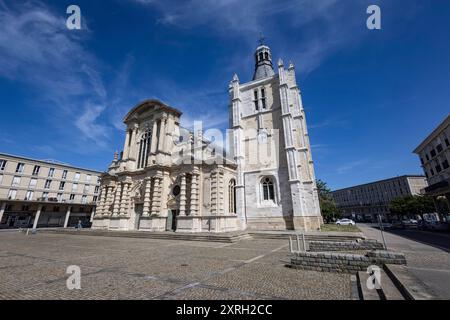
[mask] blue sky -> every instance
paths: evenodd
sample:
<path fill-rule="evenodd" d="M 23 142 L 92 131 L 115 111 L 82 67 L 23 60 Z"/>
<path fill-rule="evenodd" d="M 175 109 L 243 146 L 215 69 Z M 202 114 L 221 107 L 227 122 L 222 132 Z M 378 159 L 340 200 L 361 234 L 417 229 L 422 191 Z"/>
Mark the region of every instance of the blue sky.
<path fill-rule="evenodd" d="M 122 118 L 130 108 L 146 98 L 156 97 L 182 110 L 185 123 L 198 119 L 205 121 L 209 127 L 227 128 L 228 83 L 236 71 L 242 83 L 250 80 L 254 68 L 253 55 L 259 33 L 263 31 L 276 61 L 279 57 L 295 63 L 308 121 L 317 176 L 335 189 L 403 174 L 421 173 L 418 159 L 411 151 L 449 114 L 450 88 L 450 2 L 446 0 L 370 1 L 363 0 L 219 1 L 194 0 L 178 1 L 134 0 L 42 1 L 0 0 L 0 87 L 1 115 L 0 151 L 42 159 L 54 159 L 75 165 L 104 171 L 112 159 L 114 151 L 122 148 L 124 133 Z M 366 28 L 366 8 L 372 4 L 380 5 L 382 12 L 382 31 L 371 31 Z M 71 31 L 66 28 L 66 9 L 71 4 L 79 4 L 82 14 L 82 31 Z"/>

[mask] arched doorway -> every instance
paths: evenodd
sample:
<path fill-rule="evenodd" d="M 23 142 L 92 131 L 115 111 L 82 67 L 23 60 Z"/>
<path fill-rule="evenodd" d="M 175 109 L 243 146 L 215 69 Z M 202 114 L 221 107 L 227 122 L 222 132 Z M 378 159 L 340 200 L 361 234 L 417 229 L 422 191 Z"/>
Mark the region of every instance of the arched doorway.
<path fill-rule="evenodd" d="M 175 199 L 171 199 L 167 204 L 168 213 L 166 225 L 166 230 L 169 231 L 176 231 L 177 223 L 177 218 L 179 214 L 179 206 L 176 200 Z"/>

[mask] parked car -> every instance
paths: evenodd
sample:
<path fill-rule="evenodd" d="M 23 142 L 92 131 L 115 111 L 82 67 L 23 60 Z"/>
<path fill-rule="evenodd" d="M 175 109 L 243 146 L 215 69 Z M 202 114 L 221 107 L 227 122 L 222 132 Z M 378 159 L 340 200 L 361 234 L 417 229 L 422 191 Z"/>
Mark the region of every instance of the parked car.
<path fill-rule="evenodd" d="M 355 226 L 356 224 L 353 220 L 349 219 L 341 219 L 336 222 L 336 225 L 341 226 L 347 226 L 352 225 L 350 226 Z"/>
<path fill-rule="evenodd" d="M 411 229 L 413 228 L 417 228 L 418 226 L 418 221 L 414 219 L 404 219 L 406 220 L 402 220 L 401 224 L 403 229 L 407 228 Z"/>

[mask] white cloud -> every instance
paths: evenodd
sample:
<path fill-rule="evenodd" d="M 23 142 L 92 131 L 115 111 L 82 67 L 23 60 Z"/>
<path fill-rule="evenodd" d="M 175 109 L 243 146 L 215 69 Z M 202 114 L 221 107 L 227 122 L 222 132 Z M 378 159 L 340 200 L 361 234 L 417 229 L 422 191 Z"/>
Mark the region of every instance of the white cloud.
<path fill-rule="evenodd" d="M 96 67 L 100 64 L 94 56 L 82 46 L 83 40 L 88 34 L 85 27 L 83 31 L 67 30 L 66 21 L 65 10 L 57 14 L 40 1 L 17 2 L 12 4 L 0 0 L 0 76 L 18 82 L 23 83 L 39 94 L 39 98 L 43 100 L 41 104 L 46 106 L 50 112 L 49 117 L 64 121 L 65 129 L 71 125 L 76 125 L 84 136 L 95 142 L 99 137 L 104 137 L 103 132 L 107 129 L 100 124 L 90 125 L 91 130 L 83 130 L 79 123 L 86 123 L 86 118 L 75 119 L 79 118 L 80 101 L 87 100 L 102 102 L 107 96 L 100 74 Z"/>

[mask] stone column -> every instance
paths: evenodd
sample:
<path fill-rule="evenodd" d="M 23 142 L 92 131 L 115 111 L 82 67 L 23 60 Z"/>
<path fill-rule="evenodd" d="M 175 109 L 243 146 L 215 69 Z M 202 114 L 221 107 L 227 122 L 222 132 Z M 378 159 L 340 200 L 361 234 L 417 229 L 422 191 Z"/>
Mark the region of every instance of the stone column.
<path fill-rule="evenodd" d="M 165 143 L 166 127 L 167 117 L 163 117 L 161 120 L 160 130 L 160 134 L 158 144 L 158 151 L 162 151 L 163 153 L 165 150 Z"/>
<path fill-rule="evenodd" d="M 115 191 L 115 195 L 113 209 L 113 216 L 117 216 L 119 214 L 121 198 L 121 192 L 122 186 L 120 182 L 117 182 Z"/>
<path fill-rule="evenodd" d="M 152 197 L 152 215 L 160 215 L 161 211 L 160 205 L 161 203 L 161 194 L 160 190 L 162 183 L 162 178 L 160 177 L 155 177 L 154 180 L 153 192 Z"/>
<path fill-rule="evenodd" d="M 217 180 L 217 192 L 218 198 L 217 196 L 218 202 L 218 215 L 223 215 L 225 214 L 224 209 L 224 173 L 223 171 L 219 171 L 218 173 Z"/>
<path fill-rule="evenodd" d="M 137 139 L 138 133 L 138 125 L 135 124 L 133 128 L 133 134 L 132 138 L 131 145 L 129 152 L 128 158 L 132 160 L 136 160 L 137 157 L 136 154 Z"/>
<path fill-rule="evenodd" d="M 180 216 L 187 216 L 186 207 L 186 175 L 184 172 L 181 176 L 181 184 L 180 203 Z"/>
<path fill-rule="evenodd" d="M 156 119 L 153 123 L 152 135 L 151 144 L 151 148 L 150 153 L 156 153 L 157 147 L 157 139 L 158 141 L 157 132 L 157 121 Z"/>
<path fill-rule="evenodd" d="M 217 178 L 218 172 L 216 171 L 214 171 L 212 172 L 211 173 L 211 215 L 218 215 L 218 205 L 217 207 L 218 201 L 218 191 Z"/>
<path fill-rule="evenodd" d="M 37 210 L 36 213 L 33 225 L 33 229 L 34 231 L 37 227 L 41 212 L 42 208 L 42 205 L 39 205 Z"/>
<path fill-rule="evenodd" d="M 133 132 L 128 128 L 127 128 L 126 132 L 125 145 L 124 143 L 123 154 L 123 160 L 128 160 L 131 143 L 130 145 L 130 131 Z"/>
<path fill-rule="evenodd" d="M 68 224 L 70 216 L 71 210 L 71 206 L 68 206 L 66 213 L 64 225 L 64 228 L 67 228 L 68 226 Z"/>
<path fill-rule="evenodd" d="M 197 170 L 195 168 L 194 170 L 191 182 L 191 197 L 190 208 L 190 212 L 192 216 L 197 216 L 199 213 L 198 206 L 199 196 L 198 192 L 199 192 L 198 182 L 198 178 L 199 174 Z"/>
<path fill-rule="evenodd" d="M 106 200 L 106 187 L 107 186 L 103 185 L 101 187 L 100 197 L 99 200 L 98 209 L 97 211 L 99 215 L 100 216 L 105 214 Z"/>
<path fill-rule="evenodd" d="M 111 214 L 110 209 L 111 206 L 113 202 L 113 188 L 112 186 L 108 186 L 106 187 L 107 193 L 107 195 L 105 199 L 105 203 L 104 214 L 105 216 L 109 216 Z"/>
<path fill-rule="evenodd" d="M 151 185 L 151 178 L 146 178 L 145 183 L 144 203 L 143 208 L 143 216 L 148 217 L 150 214 L 150 203 Z"/>
<path fill-rule="evenodd" d="M 6 202 L 2 203 L 2 204 L 0 208 L 0 225 L 6 208 Z"/>
<path fill-rule="evenodd" d="M 120 215 L 122 216 L 127 214 L 128 213 L 129 205 L 128 200 L 129 202 L 129 193 L 128 195 L 129 189 L 129 183 L 125 182 L 123 184 L 122 198 L 120 204 Z"/>

